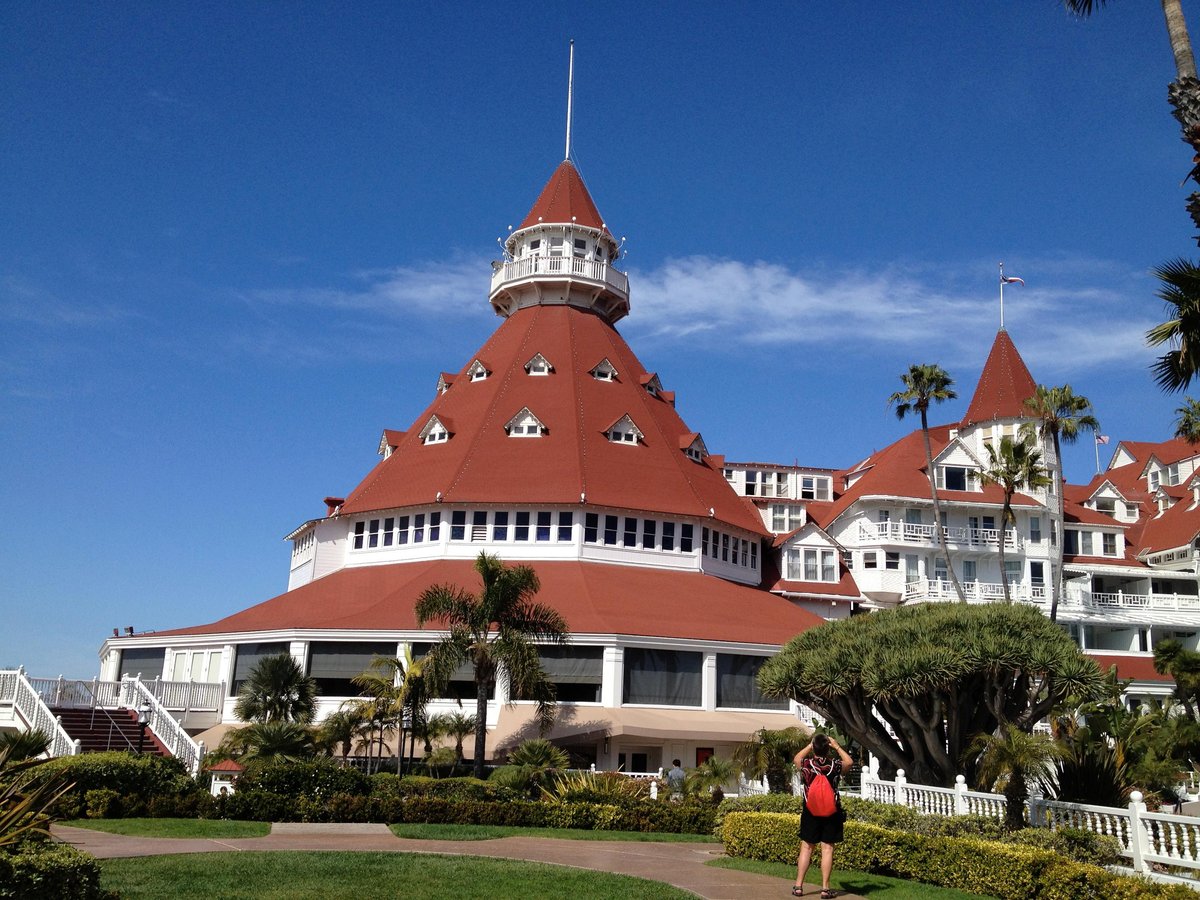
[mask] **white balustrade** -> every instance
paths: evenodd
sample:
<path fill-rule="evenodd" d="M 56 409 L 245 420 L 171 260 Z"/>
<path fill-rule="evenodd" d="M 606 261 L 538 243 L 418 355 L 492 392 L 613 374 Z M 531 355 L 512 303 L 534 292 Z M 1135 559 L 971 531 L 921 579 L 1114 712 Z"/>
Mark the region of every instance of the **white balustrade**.
<path fill-rule="evenodd" d="M 608 285 L 623 294 L 628 294 L 628 276 L 605 262 L 574 257 L 532 256 L 502 263 L 494 272 L 491 281 L 491 289 L 493 293 L 505 283 L 538 276 L 557 276 L 579 278 L 589 281 Z"/>

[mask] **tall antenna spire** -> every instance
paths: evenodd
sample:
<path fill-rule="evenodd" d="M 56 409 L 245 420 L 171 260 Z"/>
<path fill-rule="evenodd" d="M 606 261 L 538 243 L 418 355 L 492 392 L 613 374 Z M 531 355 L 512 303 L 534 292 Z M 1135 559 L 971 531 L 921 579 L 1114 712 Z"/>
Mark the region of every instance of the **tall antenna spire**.
<path fill-rule="evenodd" d="M 566 136 L 565 159 L 569 160 L 571 155 L 571 138 L 572 116 L 573 90 L 573 72 L 574 42 L 572 38 L 570 42 L 567 109 L 566 126 Z"/>

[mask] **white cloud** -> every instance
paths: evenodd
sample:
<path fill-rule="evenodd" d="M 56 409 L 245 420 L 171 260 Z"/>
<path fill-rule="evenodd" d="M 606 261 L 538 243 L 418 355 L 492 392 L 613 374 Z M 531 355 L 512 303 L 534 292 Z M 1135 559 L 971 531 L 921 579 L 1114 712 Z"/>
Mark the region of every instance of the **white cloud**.
<path fill-rule="evenodd" d="M 974 262 L 954 266 L 922 264 L 897 268 L 801 271 L 778 264 L 696 256 L 667 260 L 657 267 L 630 271 L 632 312 L 620 329 L 638 341 L 660 345 L 686 345 L 709 350 L 749 350 L 769 354 L 797 349 L 826 348 L 850 357 L 900 349 L 948 365 L 979 365 L 980 347 L 988 345 L 999 323 L 998 295 L 989 264 Z M 1077 372 L 1117 363 L 1142 365 L 1155 354 L 1144 345 L 1144 333 L 1155 322 L 1148 275 L 1114 273 L 1112 266 L 1084 261 L 1050 260 L 1029 266 L 1044 280 L 1006 291 L 1006 323 L 1029 364 L 1048 375 Z M 253 303 L 314 305 L 331 309 L 429 319 L 474 316 L 485 302 L 490 267 L 484 258 L 460 258 L 452 261 L 359 272 L 349 288 L 258 291 L 244 296 Z"/>

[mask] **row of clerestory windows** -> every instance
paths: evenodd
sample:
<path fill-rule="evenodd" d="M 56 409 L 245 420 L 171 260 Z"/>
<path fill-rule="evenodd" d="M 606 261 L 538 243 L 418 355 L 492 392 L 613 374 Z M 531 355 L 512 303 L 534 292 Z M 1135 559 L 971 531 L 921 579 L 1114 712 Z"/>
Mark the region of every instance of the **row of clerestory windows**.
<path fill-rule="evenodd" d="M 596 513 L 586 513 L 584 520 L 584 543 L 663 551 L 689 553 L 693 552 L 695 529 L 693 524 L 631 516 L 603 515 Z"/>
<path fill-rule="evenodd" d="M 702 554 L 716 560 L 757 570 L 759 548 L 757 540 L 746 540 L 734 535 L 705 527 L 702 531 Z"/>
<path fill-rule="evenodd" d="M 440 540 L 441 512 L 435 511 L 428 513 L 420 513 L 376 518 L 355 522 L 352 538 L 352 546 L 354 550 L 372 549 L 422 543 L 427 541 L 434 542 Z"/>

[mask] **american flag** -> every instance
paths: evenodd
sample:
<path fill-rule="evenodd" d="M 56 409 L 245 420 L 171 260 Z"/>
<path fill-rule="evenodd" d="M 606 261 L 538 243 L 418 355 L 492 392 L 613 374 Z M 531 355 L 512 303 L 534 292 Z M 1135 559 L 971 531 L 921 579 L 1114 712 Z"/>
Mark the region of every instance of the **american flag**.
<path fill-rule="evenodd" d="M 1002 284 L 1008 284 L 1017 283 L 1023 286 L 1025 283 L 1022 278 L 1011 276 L 1000 275 L 1000 280 Z"/>
<path fill-rule="evenodd" d="M 1110 441 L 1110 437 L 1105 435 L 1097 434 L 1095 439 L 1096 445 L 1107 445 Z"/>

